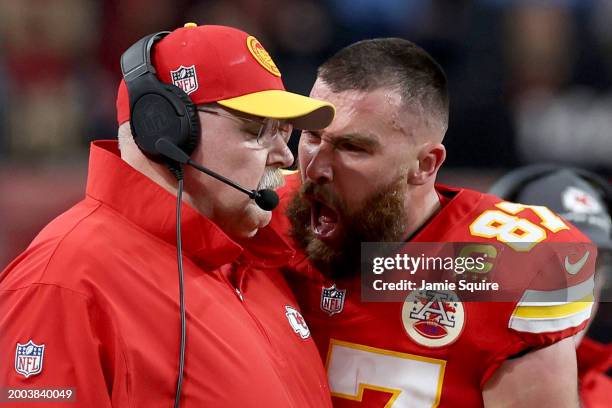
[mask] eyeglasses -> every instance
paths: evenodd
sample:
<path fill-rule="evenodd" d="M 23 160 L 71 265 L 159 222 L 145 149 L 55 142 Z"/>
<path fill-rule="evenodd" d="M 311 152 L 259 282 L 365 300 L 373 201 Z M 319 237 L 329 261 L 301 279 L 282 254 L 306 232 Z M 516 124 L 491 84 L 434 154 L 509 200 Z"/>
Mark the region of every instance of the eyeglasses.
<path fill-rule="evenodd" d="M 256 141 L 261 146 L 268 147 L 274 144 L 279 134 L 280 135 L 284 143 L 287 143 L 294 127 L 289 123 L 276 119 L 269 118 L 259 119 L 243 117 L 229 112 L 219 111 L 201 107 L 197 107 L 196 109 L 201 112 L 212 114 L 244 123 L 254 123 L 260 126 L 256 136 Z"/>

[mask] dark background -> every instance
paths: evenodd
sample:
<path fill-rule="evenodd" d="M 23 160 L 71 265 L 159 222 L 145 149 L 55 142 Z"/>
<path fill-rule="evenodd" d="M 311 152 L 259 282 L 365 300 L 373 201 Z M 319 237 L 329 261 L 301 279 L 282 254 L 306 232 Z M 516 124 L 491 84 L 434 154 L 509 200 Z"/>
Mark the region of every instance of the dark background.
<path fill-rule="evenodd" d="M 82 197 L 86 175 L 87 149 L 90 140 L 112 138 L 116 136 L 115 97 L 120 75 L 118 60 L 122 52 L 140 37 L 156 31 L 171 30 L 188 22 L 232 25 L 258 37 L 274 58 L 289 90 L 308 94 L 318 65 L 338 49 L 357 40 L 382 36 L 406 37 L 427 49 L 448 73 L 451 95 L 451 120 L 447 138 L 448 158 L 440 177 L 443 182 L 484 189 L 503 172 L 523 164 L 553 161 L 583 166 L 609 177 L 612 173 L 612 2 L 606 0 L 528 1 L 482 0 L 478 1 L 354 0 L 227 0 L 207 1 L 185 0 L 14 0 L 0 1 L 0 270 L 18 254 L 44 224 Z"/>

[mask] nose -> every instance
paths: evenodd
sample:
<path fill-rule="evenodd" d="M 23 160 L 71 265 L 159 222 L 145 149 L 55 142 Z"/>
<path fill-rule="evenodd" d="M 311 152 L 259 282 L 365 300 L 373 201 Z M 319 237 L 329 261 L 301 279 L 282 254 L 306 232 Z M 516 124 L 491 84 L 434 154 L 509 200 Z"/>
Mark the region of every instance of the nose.
<path fill-rule="evenodd" d="M 310 152 L 310 158 L 306 165 L 305 175 L 309 179 L 319 184 L 323 184 L 331 182 L 333 178 L 332 158 L 331 156 L 333 152 L 330 144 L 323 142 Z"/>
<path fill-rule="evenodd" d="M 288 146 L 284 141 L 280 140 L 279 139 L 279 143 L 275 143 L 271 148 L 268 156 L 268 160 L 267 165 L 277 167 L 284 168 L 288 167 L 292 165 L 294 160 L 294 156 Z"/>

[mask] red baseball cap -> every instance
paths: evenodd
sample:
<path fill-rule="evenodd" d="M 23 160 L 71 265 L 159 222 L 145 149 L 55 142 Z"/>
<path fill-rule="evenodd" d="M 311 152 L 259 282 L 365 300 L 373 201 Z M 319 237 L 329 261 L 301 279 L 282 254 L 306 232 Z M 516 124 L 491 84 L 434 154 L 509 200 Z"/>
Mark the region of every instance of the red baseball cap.
<path fill-rule="evenodd" d="M 193 23 L 187 23 L 166 36 L 155 44 L 152 54 L 152 61 L 157 71 L 157 76 L 160 81 L 178 86 L 186 92 L 195 105 L 216 102 L 223 106 L 256 116 L 290 120 L 297 129 L 322 129 L 330 124 L 335 114 L 335 107 L 330 103 L 286 91 L 281 78 L 281 74 L 270 56 L 256 38 L 242 31 L 230 27 L 211 25 L 198 26 Z M 120 125 L 130 119 L 129 100 L 126 84 L 122 79 L 119 87 L 117 99 L 117 120 Z"/>

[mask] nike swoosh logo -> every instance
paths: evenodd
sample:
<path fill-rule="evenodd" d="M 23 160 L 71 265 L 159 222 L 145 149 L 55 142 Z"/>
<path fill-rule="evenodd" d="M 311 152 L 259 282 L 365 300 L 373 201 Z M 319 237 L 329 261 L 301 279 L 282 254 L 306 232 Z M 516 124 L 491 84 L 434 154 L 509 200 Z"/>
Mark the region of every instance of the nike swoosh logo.
<path fill-rule="evenodd" d="M 570 263 L 568 256 L 565 257 L 565 268 L 568 273 L 572 275 L 576 275 L 583 267 L 587 261 L 591 251 L 587 251 L 581 259 L 574 263 Z"/>

